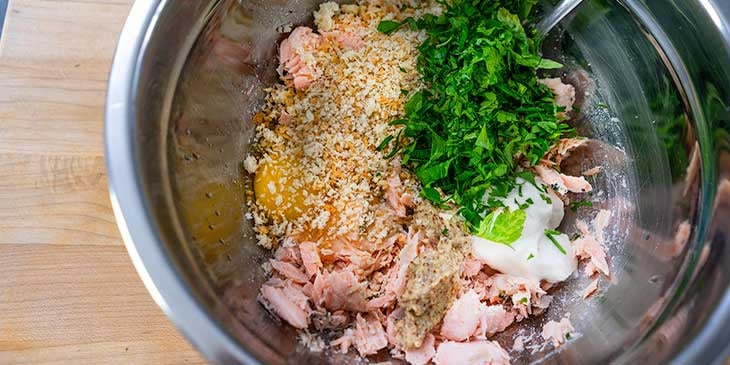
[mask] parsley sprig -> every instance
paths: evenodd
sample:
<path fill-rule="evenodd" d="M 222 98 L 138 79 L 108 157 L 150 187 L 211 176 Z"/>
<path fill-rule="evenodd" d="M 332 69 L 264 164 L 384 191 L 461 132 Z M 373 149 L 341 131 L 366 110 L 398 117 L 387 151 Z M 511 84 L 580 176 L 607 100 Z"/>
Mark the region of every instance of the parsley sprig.
<path fill-rule="evenodd" d="M 537 81 L 536 70 L 563 67 L 559 63 L 542 58 L 539 53 L 540 40 L 534 32 L 528 33 L 523 26 L 535 0 L 455 0 L 444 4 L 445 10 L 441 16 L 427 14 L 417 20 L 409 18 L 402 22 L 384 21 L 378 28 L 385 33 L 393 33 L 402 25 L 424 30 L 428 38 L 419 46 L 418 70 L 428 87 L 413 94 L 404 106 L 405 118 L 393 121 L 393 125 L 403 125 L 402 133 L 395 141 L 396 148 L 402 148 L 403 163 L 411 165 L 423 187 L 422 196 L 436 204 L 451 200 L 460 207 L 460 212 L 474 232 L 480 231 L 481 221 L 496 208 L 505 206 L 500 199 L 512 190 L 521 165 L 535 165 L 558 139 L 571 132 L 571 128 L 557 116 L 562 109 L 556 106 L 551 90 Z M 482 201 L 487 191 L 490 197 L 489 202 Z"/>

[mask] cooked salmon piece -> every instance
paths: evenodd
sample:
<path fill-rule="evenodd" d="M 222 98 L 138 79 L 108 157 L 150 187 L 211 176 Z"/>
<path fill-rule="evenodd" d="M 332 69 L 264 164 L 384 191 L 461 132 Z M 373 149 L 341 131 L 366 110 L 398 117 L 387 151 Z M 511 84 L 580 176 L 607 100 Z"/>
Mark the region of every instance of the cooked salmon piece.
<path fill-rule="evenodd" d="M 322 262 L 320 258 L 318 248 L 315 242 L 308 242 L 306 241 L 299 244 L 299 248 L 303 266 L 308 277 L 310 278 L 314 277 L 320 268 L 322 268 Z"/>
<path fill-rule="evenodd" d="M 486 306 L 481 302 L 477 293 L 473 290 L 469 290 L 454 302 L 444 317 L 442 326 L 440 331 L 440 335 L 448 340 L 459 341 L 467 340 L 475 334 L 480 323 L 481 314 L 486 310 Z"/>
<path fill-rule="evenodd" d="M 377 313 L 369 313 L 364 317 L 359 312 L 356 316 L 355 323 L 355 327 L 346 329 L 343 336 L 331 342 L 331 346 L 340 346 L 342 353 L 348 352 L 349 346 L 354 345 L 360 355 L 364 356 L 376 354 L 380 350 L 388 346 L 388 341 L 380 319 Z"/>
<path fill-rule="evenodd" d="M 504 274 L 495 274 L 487 279 L 486 283 L 488 286 L 487 299 L 492 303 L 500 301 L 504 297 L 510 297 L 514 304 L 520 304 L 521 298 L 527 298 L 527 302 L 539 296 L 546 294 L 545 290 L 542 289 L 538 281 Z"/>
<path fill-rule="evenodd" d="M 356 317 L 356 325 L 354 333 L 354 344 L 361 356 L 371 355 L 386 347 L 388 343 L 385 331 L 379 319 L 375 313 L 370 313 L 365 317 L 358 313 Z"/>
<path fill-rule="evenodd" d="M 413 207 L 413 202 L 410 194 L 403 192 L 403 187 L 399 176 L 397 175 L 392 176 L 387 180 L 388 186 L 386 192 L 387 201 L 397 217 L 406 217 L 408 207 Z"/>
<path fill-rule="evenodd" d="M 492 336 L 497 333 L 504 331 L 508 327 L 515 321 L 516 315 L 513 311 L 508 311 L 501 305 L 491 305 L 484 308 L 480 314 L 480 318 L 478 332 L 477 336 L 480 338 L 487 338 Z"/>
<path fill-rule="evenodd" d="M 309 282 L 309 277 L 299 268 L 290 263 L 273 259 L 269 260 L 269 261 L 273 269 L 275 270 L 284 277 L 293 281 L 299 283 L 303 284 Z"/>
<path fill-rule="evenodd" d="M 274 258 L 279 261 L 286 262 L 296 265 L 301 265 L 302 262 L 298 247 L 291 238 L 286 238 L 282 243 L 280 247 L 276 250 L 274 254 Z"/>
<path fill-rule="evenodd" d="M 509 355 L 497 342 L 482 340 L 478 340 L 464 343 L 447 341 L 439 345 L 433 360 L 436 365 L 505 365 L 509 364 Z"/>
<path fill-rule="evenodd" d="M 420 232 L 415 232 L 408 235 L 405 246 L 401 250 L 398 255 L 397 263 L 390 269 L 386 279 L 385 288 L 383 294 L 379 297 L 372 299 L 368 305 L 372 308 L 387 307 L 394 303 L 396 298 L 403 294 L 405 289 L 408 267 L 418 254 L 418 246 L 422 236 Z"/>
<path fill-rule="evenodd" d="M 415 206 L 411 196 L 409 193 L 405 192 L 400 177 L 401 171 L 401 162 L 400 158 L 395 158 L 390 162 L 393 169 L 391 174 L 387 181 L 386 196 L 387 201 L 390 207 L 394 212 L 397 217 L 405 217 L 407 212 L 407 208 L 411 208 Z"/>
<path fill-rule="evenodd" d="M 373 271 L 373 266 L 376 262 L 376 261 L 372 254 L 359 248 L 360 243 L 352 240 L 342 238 L 331 242 L 331 249 L 334 253 L 334 260 L 349 264 L 348 268 L 354 272 L 358 277 L 364 277 L 368 274 Z"/>
<path fill-rule="evenodd" d="M 583 298 L 585 299 L 593 295 L 598 289 L 598 279 L 595 279 L 591 281 L 591 283 L 584 289 L 583 294 Z"/>
<path fill-rule="evenodd" d="M 261 296 L 266 306 L 281 318 L 296 328 L 303 329 L 307 328 L 309 324 L 308 299 L 297 287 L 289 285 L 281 287 L 267 284 L 262 285 L 261 292 Z"/>
<path fill-rule="evenodd" d="M 572 325 L 568 318 L 562 318 L 559 322 L 553 321 L 546 323 L 543 327 L 542 332 L 542 336 L 544 340 L 548 341 L 548 340 L 552 341 L 553 346 L 557 348 L 563 344 L 569 338 L 570 334 L 575 330 Z"/>
<path fill-rule="evenodd" d="M 503 304 L 507 299 L 511 302 L 513 310 L 515 317 L 513 320 L 522 320 L 530 315 L 539 313 L 548 307 L 552 299 L 537 281 L 509 275 L 501 274 L 497 274 L 490 276 L 482 276 L 481 272 L 471 284 L 471 285 L 480 296 L 482 300 L 486 300 L 489 304 Z"/>
<path fill-rule="evenodd" d="M 515 321 L 515 313 L 508 311 L 501 305 L 497 305 L 487 306 L 481 302 L 477 293 L 473 290 L 469 290 L 460 297 L 452 306 L 447 313 L 443 320 L 440 335 L 448 340 L 463 341 L 473 337 L 486 338 L 504 330 Z"/>
<path fill-rule="evenodd" d="M 541 83 L 551 89 L 555 96 L 555 101 L 558 106 L 565 107 L 565 112 L 569 112 L 573 109 L 573 105 L 575 102 L 576 97 L 576 93 L 575 89 L 572 85 L 563 83 L 560 78 L 549 78 L 537 80 Z"/>
<path fill-rule="evenodd" d="M 341 32 L 337 35 L 336 39 L 338 44 L 347 50 L 357 51 L 364 47 L 365 43 L 363 39 L 358 35 L 351 32 L 345 32 Z"/>
<path fill-rule="evenodd" d="M 584 270 L 588 276 L 592 276 L 599 272 L 610 278 L 610 270 L 605 249 L 602 243 L 604 240 L 604 231 L 610 220 L 611 214 L 609 210 L 600 210 L 597 214 L 592 223 L 592 231 L 584 221 L 580 220 L 576 221 L 576 226 L 581 234 L 581 237 L 577 238 L 573 243 L 575 256 L 583 260 L 589 260 Z"/>
<path fill-rule="evenodd" d="M 591 233 L 587 235 L 584 235 L 573 241 L 574 252 L 579 259 L 586 259 L 590 260 L 589 264 L 586 267 L 586 272 L 590 277 L 596 272 L 600 272 L 607 276 L 610 276 L 608 263 L 606 257 L 605 251 L 599 242 Z"/>
<path fill-rule="evenodd" d="M 408 349 L 405 352 L 405 358 L 408 363 L 412 365 L 424 365 L 429 363 L 434 356 L 436 352 L 435 347 L 435 338 L 433 334 L 427 334 L 423 341 L 422 345 L 418 348 Z"/>
<path fill-rule="evenodd" d="M 417 257 L 419 244 L 422 238 L 422 234 L 419 232 L 409 232 L 405 245 L 398 255 L 398 269 L 396 278 L 391 289 L 396 295 L 400 295 L 404 292 L 407 275 L 408 267 L 413 260 Z"/>
<path fill-rule="evenodd" d="M 332 271 L 331 273 L 324 271 L 316 275 L 311 292 L 311 298 L 316 305 L 322 306 L 331 311 L 343 310 L 361 312 L 367 311 L 367 303 L 365 299 L 364 286 L 358 279 L 352 271 L 345 269 Z"/>
<path fill-rule="evenodd" d="M 591 185 L 583 176 L 577 177 L 563 174 L 551 168 L 540 165 L 534 167 L 539 177 L 548 185 L 555 188 L 559 193 L 564 194 L 567 192 L 582 193 L 589 192 L 593 189 Z"/>
<path fill-rule="evenodd" d="M 397 340 L 397 336 L 395 323 L 397 318 L 404 316 L 404 312 L 402 308 L 397 308 L 391 312 L 386 318 L 386 336 L 390 345 L 396 348 L 401 347 Z"/>
<path fill-rule="evenodd" d="M 281 42 L 279 49 L 279 72 L 283 75 L 285 70 L 288 78 L 292 78 L 295 89 L 300 90 L 304 90 L 310 87 L 319 77 L 320 73 L 316 66 L 316 61 L 313 53 L 321 44 L 321 36 L 308 27 L 301 26 L 294 29 L 291 33 L 288 38 Z"/>
<path fill-rule="evenodd" d="M 461 276 L 469 278 L 476 276 L 481 270 L 484 265 L 482 261 L 471 256 L 466 259 L 465 260 L 462 266 Z"/>
<path fill-rule="evenodd" d="M 587 143 L 590 139 L 582 138 L 561 138 L 556 144 L 552 146 L 544 156 L 541 163 L 548 166 L 558 165 L 559 166 L 563 160 L 568 157 L 573 150 Z"/>

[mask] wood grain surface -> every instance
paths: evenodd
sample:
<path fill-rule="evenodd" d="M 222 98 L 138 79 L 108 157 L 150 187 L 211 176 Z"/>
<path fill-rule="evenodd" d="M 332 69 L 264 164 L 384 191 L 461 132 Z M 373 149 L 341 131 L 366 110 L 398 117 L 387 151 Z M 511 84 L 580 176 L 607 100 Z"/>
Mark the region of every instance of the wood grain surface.
<path fill-rule="evenodd" d="M 103 111 L 106 81 L 116 41 L 133 0 L 11 0 L 0 44 L 0 364 L 39 364 L 54 363 L 93 364 L 180 364 L 205 363 L 201 357 L 170 323 L 145 290 L 133 267 L 120 238 L 109 202 L 103 155 Z"/>

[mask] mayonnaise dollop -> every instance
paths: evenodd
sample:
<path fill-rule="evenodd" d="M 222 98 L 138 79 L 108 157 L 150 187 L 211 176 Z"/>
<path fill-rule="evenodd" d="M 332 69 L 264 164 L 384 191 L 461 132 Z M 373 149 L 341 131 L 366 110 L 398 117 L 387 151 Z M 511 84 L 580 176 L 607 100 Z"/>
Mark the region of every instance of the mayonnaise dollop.
<path fill-rule="evenodd" d="M 576 270 L 577 262 L 568 236 L 564 234 L 559 234 L 552 236 L 567 253 L 563 254 L 546 235 L 545 230 L 556 229 L 560 224 L 564 215 L 564 205 L 560 198 L 543 184 L 537 176 L 534 181 L 545 190 L 547 194 L 541 192 L 537 187 L 521 178 L 517 178 L 517 184 L 522 186 L 511 191 L 503 201 L 506 206 L 512 211 L 517 209 L 531 200 L 531 204 L 525 208 L 526 218 L 521 236 L 514 242 L 508 245 L 491 241 L 478 236 L 471 236 L 473 252 L 476 257 L 482 260 L 490 267 L 503 273 L 535 280 L 545 280 L 551 282 L 560 282 L 568 278 Z M 546 194 L 549 198 L 550 204 L 543 198 Z"/>

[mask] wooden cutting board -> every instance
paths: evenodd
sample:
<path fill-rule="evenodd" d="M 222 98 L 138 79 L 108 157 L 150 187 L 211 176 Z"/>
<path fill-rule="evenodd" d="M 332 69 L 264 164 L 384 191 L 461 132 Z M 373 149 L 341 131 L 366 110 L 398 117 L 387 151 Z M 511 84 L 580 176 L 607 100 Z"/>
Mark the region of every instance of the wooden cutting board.
<path fill-rule="evenodd" d="M 0 44 L 0 364 L 88 363 L 93 364 L 151 364 L 204 363 L 201 357 L 170 323 L 148 294 L 133 267 L 118 232 L 108 197 L 103 152 L 103 110 L 107 75 L 120 30 L 133 0 L 11 0 Z"/>

